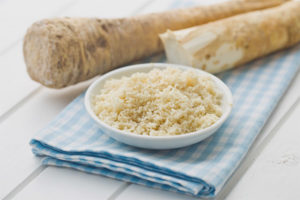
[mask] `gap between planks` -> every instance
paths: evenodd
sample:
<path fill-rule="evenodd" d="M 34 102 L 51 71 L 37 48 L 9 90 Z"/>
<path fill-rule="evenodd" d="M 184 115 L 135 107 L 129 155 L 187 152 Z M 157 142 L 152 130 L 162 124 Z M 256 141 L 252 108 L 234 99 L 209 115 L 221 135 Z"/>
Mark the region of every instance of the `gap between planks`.
<path fill-rule="evenodd" d="M 48 166 L 42 165 L 41 165 L 37 168 L 30 174 L 19 184 L 3 198 L 3 200 L 7 200 L 12 199 L 23 189 L 29 184 L 44 171 L 47 167 Z M 0 124 L 7 119 L 14 113 L 23 105 L 35 96 L 41 91 L 42 87 L 43 86 L 39 86 L 39 87 L 35 89 L 26 96 L 23 98 L 16 104 L 0 116 Z M 119 187 L 112 193 L 108 199 L 113 200 L 131 184 L 132 183 L 124 183 Z M 57 11 L 53 14 L 53 16 L 61 14 L 66 10 L 68 9 L 74 5 L 78 2 L 78 0 L 74 0 L 64 5 Z M 143 4 L 132 12 L 129 16 L 133 16 L 138 14 L 146 8 L 146 7 L 154 2 L 153 0 L 148 0 Z M 11 50 L 16 47 L 18 43 L 22 41 L 22 39 L 19 39 L 15 41 L 10 45 L 6 47 L 2 50 L 0 50 L 0 57 L 7 52 Z"/>
<path fill-rule="evenodd" d="M 132 16 L 140 14 L 145 8 L 151 4 L 152 4 L 157 0 L 152 1 L 154 0 L 147 0 L 146 2 L 137 8 L 133 11 L 132 12 L 129 16 Z"/>
<path fill-rule="evenodd" d="M 221 192 L 217 197 L 217 199 L 225 199 L 228 194 L 230 193 L 233 188 L 238 182 L 241 176 L 243 176 L 248 169 L 254 162 L 256 157 L 258 157 L 264 149 L 270 142 L 274 137 L 280 128 L 288 119 L 294 109 L 299 106 L 300 100 L 299 96 L 288 108 L 278 122 L 268 133 L 264 134 L 265 136 L 259 144 L 258 142 L 260 138 L 258 137 L 255 141 L 244 161 L 243 160 L 241 164 L 230 179 Z M 35 170 L 22 182 L 13 189 L 4 199 L 11 199 L 19 192 L 24 188 L 42 172 L 48 166 L 42 166 L 42 165 Z M 114 200 L 132 184 L 130 183 L 124 183 L 114 191 L 107 200 Z M 33 98 L 38 91 L 34 92 L 36 93 L 31 94 L 29 98 Z M 297 75 L 296 74 L 294 79 L 290 85 L 294 84 Z M 278 102 L 277 108 L 283 99 L 283 98 Z M 287 92 L 291 88 L 288 88 L 283 97 Z M 23 100 L 28 102 L 28 99 Z M 15 113 L 15 110 L 10 111 Z M 20 103 L 23 105 L 25 102 Z M 19 107 L 22 105 L 16 105 Z M 264 132 L 263 128 L 261 132 Z M 297 74 L 299 74 L 299 70 Z M 274 114 L 272 114 L 269 118 Z"/>
<path fill-rule="evenodd" d="M 123 192 L 133 183 L 125 182 L 120 186 L 120 187 L 116 189 L 116 191 L 111 194 L 108 198 L 107 200 L 114 200 Z"/>
<path fill-rule="evenodd" d="M 49 16 L 51 17 L 62 14 L 63 12 L 71 7 L 75 4 L 76 4 L 78 0 L 74 0 L 69 2 L 64 5 L 59 9 L 51 15 Z M 23 38 L 20 38 L 16 40 L 9 45 L 0 50 L 0 57 L 16 47 L 19 43 L 20 41 L 21 43 Z"/>
<path fill-rule="evenodd" d="M 249 151 L 238 167 L 233 174 L 219 194 L 216 198 L 216 199 L 221 200 L 225 199 L 237 184 L 241 178 L 246 172 L 256 159 L 263 151 L 268 145 L 276 135 L 278 131 L 289 118 L 297 106 L 300 106 L 300 96 L 297 97 L 297 98 L 292 104 L 284 113 L 275 126 L 267 133 L 266 133 L 264 138 L 259 142 L 261 136 L 263 135 L 260 135 L 256 138 Z M 277 107 L 282 102 L 282 98 L 273 111 L 274 112 Z M 290 85 L 294 82 L 297 76 L 296 74 L 294 79 Z M 264 128 L 261 130 L 261 134 L 264 130 L 265 126 L 264 124 Z M 269 119 L 272 117 L 273 113 L 272 113 Z M 299 74 L 299 69 L 298 71 L 298 76 Z M 284 93 L 283 96 L 285 95 Z"/>
<path fill-rule="evenodd" d="M 43 165 L 41 165 L 36 169 L 25 179 L 19 184 L 9 193 L 2 199 L 4 200 L 8 200 L 13 199 L 14 196 L 24 188 L 33 180 L 38 176 L 45 170 L 47 166 Z"/>
<path fill-rule="evenodd" d="M 254 162 L 256 158 L 260 155 L 265 148 L 272 140 L 277 133 L 280 128 L 284 125 L 291 115 L 293 110 L 298 106 L 300 106 L 300 97 L 298 96 L 295 101 L 290 104 L 285 110 L 286 110 L 278 120 L 278 122 L 266 133 L 262 135 L 260 134 L 258 136 L 251 147 L 248 153 L 242 161 L 239 167 L 237 168 L 232 176 L 225 185 L 224 187 L 216 198 L 217 200 L 221 200 L 225 199 L 235 186 L 243 175 L 244 175 L 249 168 Z M 275 113 L 275 111 L 283 101 L 285 96 L 291 88 L 292 84 L 296 84 L 300 74 L 300 68 L 289 85 L 287 89 L 284 93 L 268 119 L 262 130 L 259 132 L 263 133 L 265 129 L 267 124 L 272 117 Z M 108 200 L 115 200 L 132 184 L 124 183 L 124 185 L 120 186 L 126 188 L 115 191 Z"/>
<path fill-rule="evenodd" d="M 9 45 L 0 50 L 0 56 L 1 56 L 13 49 L 18 45 L 18 43 L 22 41 L 22 38 L 20 38 L 16 40 Z M 73 0 L 75 1 L 70 1 L 70 2 L 64 5 L 51 16 L 61 15 L 64 11 L 68 9 L 74 5 L 79 1 L 77 0 Z M 132 12 L 130 15 L 131 16 L 138 14 L 140 11 L 144 9 L 153 2 L 153 0 L 149 0 L 143 4 Z"/>
<path fill-rule="evenodd" d="M 20 100 L 20 101 L 0 116 L 0 124 L 12 114 L 16 112 L 21 106 L 32 98 L 41 90 L 42 86 L 39 86 L 39 87 L 30 92 L 30 93 L 21 99 Z M 78 0 L 74 0 L 74 1 L 69 2 L 56 11 L 52 16 L 60 15 L 61 14 L 65 11 L 70 8 L 78 2 Z M 152 0 L 148 0 L 143 4 L 133 11 L 132 12 L 129 16 L 133 16 L 138 14 L 143 10 L 149 5 L 155 1 Z M 8 46 L 1 50 L 0 51 L 0 57 L 4 54 L 13 49 L 18 45 L 18 43 L 22 41 L 22 39 L 18 39 Z"/>
<path fill-rule="evenodd" d="M 291 115 L 293 110 L 300 104 L 300 97 L 298 96 L 296 100 L 289 106 L 277 123 L 268 133 L 266 133 L 264 138 L 260 138 L 263 136 L 259 135 L 254 142 L 245 158 L 242 161 L 239 167 L 237 168 L 232 176 L 225 185 L 224 187 L 216 198 L 217 200 L 221 200 L 225 199 L 240 179 L 254 162 L 256 158 L 260 155 L 265 148 L 271 141 L 277 133 L 280 128 L 288 119 Z M 263 133 L 267 123 L 272 116 L 279 105 L 283 100 L 291 85 L 293 85 L 298 77 L 300 72 L 299 69 L 287 89 L 282 96 L 278 103 L 269 117 L 266 123 L 260 133 Z M 120 190 L 116 190 L 107 200 L 116 200 L 121 194 L 126 189 L 132 184 L 124 183 L 120 188 Z M 263 140 L 260 143 L 259 140 L 261 139 Z"/>
<path fill-rule="evenodd" d="M 114 191 L 116 192 L 114 192 L 109 196 L 107 200 L 114 200 L 123 192 L 133 183 L 125 182 Z M 131 16 L 133 16 L 137 14 L 143 10 L 149 5 L 154 2 L 153 0 L 149 0 L 147 1 L 142 5 L 134 11 L 132 12 Z"/>
<path fill-rule="evenodd" d="M 22 98 L 14 105 L 11 108 L 0 115 L 0 124 L 12 114 L 18 110 L 22 105 L 28 101 L 34 96 L 41 90 L 42 86 L 39 86 Z M 0 51 L 0 58 L 6 53 L 16 48 L 19 43 L 22 42 L 23 38 L 21 38 L 16 40 L 6 47 L 5 47 L 1 50 Z M 64 11 L 68 9 L 74 5 L 78 2 L 78 0 L 74 0 L 69 2 L 64 5 L 51 15 L 50 15 L 51 17 L 62 14 Z"/>
<path fill-rule="evenodd" d="M 254 162 L 256 159 L 263 151 L 276 135 L 278 131 L 288 119 L 292 114 L 296 107 L 299 106 L 300 101 L 300 97 L 298 97 L 298 98 L 291 106 L 286 112 L 282 118 L 279 121 L 272 129 L 269 133 L 259 145 L 253 145 L 248 155 L 243 162 L 238 168 L 231 178 L 229 180 L 227 184 L 225 185 L 229 185 L 223 189 L 217 197 L 216 199 L 221 200 L 225 199 L 227 197 L 234 187 L 249 168 Z"/>
<path fill-rule="evenodd" d="M 45 169 L 46 169 L 46 166 L 42 165 L 39 166 L 39 167 L 34 170 L 30 175 L 19 184 L 9 193 L 2 199 L 11 199 L 34 179 Z M 23 105 L 31 99 L 36 95 L 37 95 L 42 88 L 42 86 L 39 86 L 39 87 L 30 92 L 28 95 L 23 98 L 16 104 L 15 105 L 0 116 L 0 124 L 7 119 L 14 113 Z M 78 0 L 73 0 L 75 1 L 71 1 L 64 5 L 62 7 L 52 14 L 52 16 L 55 16 L 60 14 L 71 7 L 75 4 L 76 4 Z M 0 57 L 4 54 L 13 49 L 18 45 L 18 43 L 22 41 L 22 37 L 21 39 L 18 39 L 11 44 L 0 51 Z"/>
<path fill-rule="evenodd" d="M 0 124 L 7 119 L 14 113 L 23 105 L 35 96 L 42 88 L 42 86 L 40 86 L 38 87 L 32 91 L 26 96 L 23 98 L 17 103 L 8 110 L 1 115 L 0 118 Z"/>
<path fill-rule="evenodd" d="M 260 154 L 273 138 L 276 134 L 278 129 L 285 123 L 292 112 L 291 112 L 300 102 L 299 96 L 298 98 L 290 107 L 279 120 L 277 125 L 274 126 L 270 132 L 265 135 L 267 135 L 254 151 L 250 151 L 246 158 L 238 169 L 233 176 L 226 185 L 230 185 L 229 187 L 225 187 L 217 198 L 218 199 L 224 199 L 230 192 L 234 186 L 238 183 L 239 177 L 241 177 L 253 163 L 256 157 Z M 41 165 L 36 169 L 25 179 L 18 185 L 9 193 L 3 199 L 11 199 L 19 192 L 24 188 L 33 180 L 42 173 L 47 166 Z M 42 86 L 40 86 L 18 102 L 18 103 L 6 112 L 0 117 L 0 123 L 6 119 L 12 114 L 16 112 L 20 107 L 31 99 L 41 90 Z M 114 200 L 124 191 L 132 184 L 130 183 L 124 183 L 114 191 L 108 199 L 109 200 Z M 58 11 L 53 14 L 56 15 L 61 13 L 75 4 L 79 0 L 75 0 L 68 3 L 61 7 Z M 18 39 L 8 46 L 1 51 L 0 52 L 0 56 L 4 54 L 8 51 L 14 48 L 18 43 L 22 41 L 22 39 Z M 144 9 L 154 1 L 149 0 L 132 12 L 131 16 L 137 14 Z M 251 148 L 252 150 L 254 146 L 258 139 L 257 139 Z M 282 101 L 280 100 L 278 104 Z"/>
<path fill-rule="evenodd" d="M 233 175 L 226 184 L 225 186 L 220 193 L 216 198 L 218 200 L 222 200 L 226 199 L 226 198 L 231 191 L 248 169 L 254 162 L 257 157 L 262 153 L 265 148 L 271 141 L 277 133 L 278 131 L 289 118 L 291 115 L 294 109 L 298 106 L 300 106 L 300 97 L 298 97 L 292 105 L 291 105 L 280 119 L 276 125 L 265 135 L 267 135 L 263 140 L 263 141 L 256 146 L 255 143 L 257 142 L 256 140 L 245 159 L 238 168 Z M 124 183 L 106 200 L 116 200 L 121 194 L 123 192 L 132 184 L 130 183 Z"/>

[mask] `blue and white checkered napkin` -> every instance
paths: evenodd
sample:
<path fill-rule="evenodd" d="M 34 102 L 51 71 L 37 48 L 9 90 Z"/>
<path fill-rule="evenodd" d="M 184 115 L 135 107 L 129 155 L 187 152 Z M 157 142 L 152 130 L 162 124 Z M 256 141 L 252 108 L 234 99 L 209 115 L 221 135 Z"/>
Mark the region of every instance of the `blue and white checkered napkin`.
<path fill-rule="evenodd" d="M 31 142 L 34 154 L 44 157 L 42 164 L 68 167 L 91 173 L 99 174 L 118 179 L 161 189 L 199 196 L 215 196 L 242 160 L 254 140 L 259 133 L 267 119 L 299 68 L 300 64 L 300 45 L 293 48 L 256 61 L 242 67 L 218 75 L 231 89 L 235 102 L 232 114 L 222 127 L 211 137 L 200 143 L 182 149 L 160 151 L 150 150 L 145 150 L 121 144 L 105 135 L 88 115 L 83 104 L 84 94 L 80 95 L 70 104 L 46 127 L 37 134 Z"/>

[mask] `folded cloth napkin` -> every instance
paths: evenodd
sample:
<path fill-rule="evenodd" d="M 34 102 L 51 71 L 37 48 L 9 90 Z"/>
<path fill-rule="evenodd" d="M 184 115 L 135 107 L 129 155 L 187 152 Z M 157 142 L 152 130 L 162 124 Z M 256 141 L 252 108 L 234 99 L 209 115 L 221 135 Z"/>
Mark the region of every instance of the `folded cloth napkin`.
<path fill-rule="evenodd" d="M 214 197 L 229 178 L 243 158 L 287 87 L 298 70 L 300 65 L 300 44 L 294 48 L 277 53 L 244 66 L 218 75 L 229 87 L 233 93 L 234 103 L 232 114 L 222 127 L 211 137 L 197 144 L 188 147 L 172 150 L 148 150 L 132 147 L 118 142 L 110 138 L 102 132 L 86 112 L 83 101 L 83 93 L 72 102 L 48 125 L 33 138 L 31 142 L 34 154 L 44 157 L 42 164 L 68 167 L 91 173 L 103 175 L 125 181 L 182 193 L 203 197 Z"/>

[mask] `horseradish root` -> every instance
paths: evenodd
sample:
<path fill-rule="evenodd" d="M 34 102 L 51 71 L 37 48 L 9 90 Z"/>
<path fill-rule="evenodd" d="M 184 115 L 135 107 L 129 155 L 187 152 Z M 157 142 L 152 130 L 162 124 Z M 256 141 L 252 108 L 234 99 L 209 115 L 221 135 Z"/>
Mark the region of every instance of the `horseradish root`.
<path fill-rule="evenodd" d="M 86 80 L 135 60 L 140 59 L 163 50 L 163 47 L 159 39 L 159 34 L 164 32 L 168 29 L 175 30 L 186 28 L 242 13 L 265 8 L 276 6 L 284 2 L 284 0 L 235 0 L 210 6 L 201 6 L 133 17 L 129 18 L 115 19 L 75 18 L 63 18 L 47 19 L 34 23 L 28 30 L 24 39 L 23 51 L 27 70 L 32 79 L 35 80 L 48 87 L 57 88 L 61 88 Z"/>
<path fill-rule="evenodd" d="M 300 41 L 300 1 L 289 2 L 280 6 L 260 11 L 257 11 L 239 15 L 191 28 L 172 32 L 168 31 L 161 36 L 165 49 L 168 60 L 172 63 L 184 64 L 199 68 L 212 73 L 220 72 L 247 62 L 259 57 L 266 55 L 277 50 L 283 49 L 294 45 Z"/>

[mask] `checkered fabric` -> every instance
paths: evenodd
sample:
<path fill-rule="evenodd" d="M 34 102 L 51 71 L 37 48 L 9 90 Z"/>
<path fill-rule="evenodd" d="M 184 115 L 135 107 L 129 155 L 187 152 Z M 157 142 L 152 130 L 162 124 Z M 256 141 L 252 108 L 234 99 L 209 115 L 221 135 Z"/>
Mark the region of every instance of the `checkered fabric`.
<path fill-rule="evenodd" d="M 83 93 L 72 102 L 51 122 L 34 136 L 30 143 L 34 154 L 44 157 L 43 164 L 67 167 L 90 173 L 98 174 L 125 181 L 165 190 L 183 193 L 201 197 L 214 197 L 233 173 L 247 152 L 286 89 L 300 67 L 300 44 L 298 46 L 272 55 L 235 69 L 217 75 L 228 85 L 232 92 L 234 100 L 233 110 L 229 118 L 213 136 L 197 144 L 188 147 L 172 150 L 149 150 L 141 149 L 122 144 L 110 138 L 102 132 L 86 112 L 83 101 Z M 164 61 L 163 57 L 155 57 L 146 61 Z"/>
<path fill-rule="evenodd" d="M 110 138 L 102 132 L 86 112 L 83 101 L 83 93 L 72 102 L 49 124 L 34 137 L 31 142 L 34 153 L 39 156 L 44 156 L 43 164 L 74 168 L 83 171 L 102 175 L 130 182 L 171 191 L 175 191 L 196 196 L 215 196 L 237 167 L 260 131 L 294 76 L 297 72 L 300 65 L 300 44 L 298 46 L 288 50 L 280 52 L 238 68 L 217 75 L 229 86 L 233 94 L 234 102 L 233 110 L 229 118 L 213 136 L 197 144 L 188 147 L 172 150 L 149 150 L 141 149 L 122 144 Z"/>

